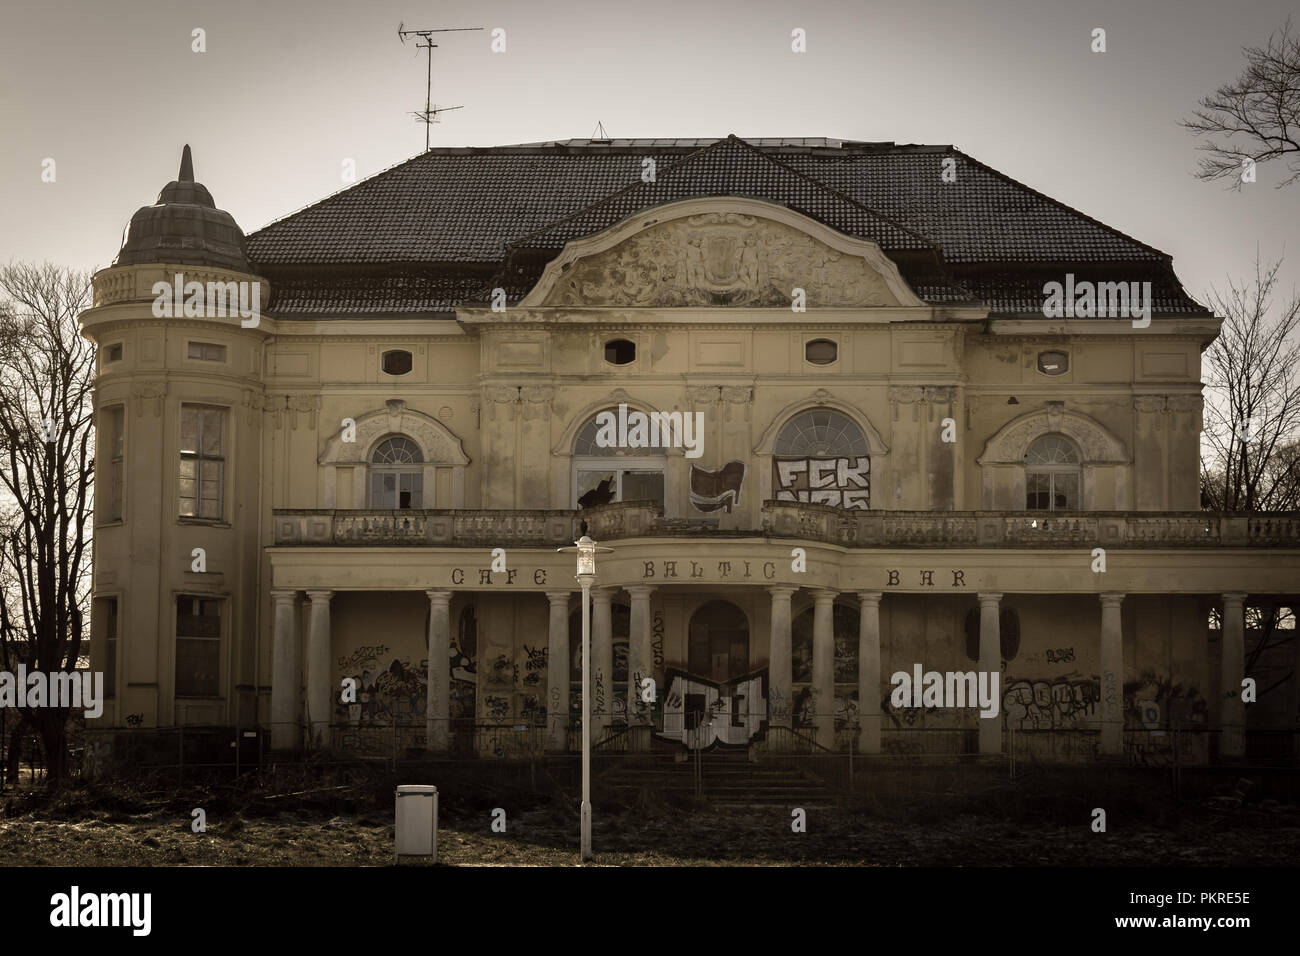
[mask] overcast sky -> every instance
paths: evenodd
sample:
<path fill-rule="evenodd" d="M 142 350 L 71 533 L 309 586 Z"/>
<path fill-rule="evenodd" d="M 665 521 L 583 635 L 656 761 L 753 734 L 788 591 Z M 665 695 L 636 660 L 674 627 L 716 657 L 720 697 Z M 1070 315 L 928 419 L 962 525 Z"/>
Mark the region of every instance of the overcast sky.
<path fill-rule="evenodd" d="M 398 22 L 417 28 L 483 26 L 483 33 L 446 33 L 434 62 L 434 100 L 458 109 L 433 128 L 433 145 L 482 146 L 590 136 L 598 119 L 612 137 L 816 136 L 956 146 L 988 165 L 1170 254 L 1192 296 L 1250 269 L 1257 245 L 1267 259 L 1286 251 L 1285 292 L 1300 284 L 1300 183 L 1277 191 L 1283 171 L 1261 166 L 1258 182 L 1238 193 L 1193 179 L 1197 141 L 1177 124 L 1203 97 L 1240 74 L 1245 45 L 1262 45 L 1295 7 L 1289 0 L 895 0 L 655 0 L 595 0 L 419 3 L 388 0 L 0 0 L 0 261 L 46 259 L 84 268 L 109 266 L 131 214 L 175 177 L 182 144 L 193 146 L 196 176 L 247 233 L 342 188 L 342 161 L 353 157 L 361 179 L 421 152 L 424 129 L 409 113 L 424 104 L 425 54 L 397 40 Z M 1094 27 L 1107 30 L 1107 53 L 1089 50 Z M 807 53 L 791 53 L 791 30 L 806 30 Z M 492 53 L 490 30 L 505 29 L 506 53 Z M 206 31 L 206 53 L 191 52 L 193 29 Z M 56 183 L 40 181 L 45 158 L 56 160 Z"/>

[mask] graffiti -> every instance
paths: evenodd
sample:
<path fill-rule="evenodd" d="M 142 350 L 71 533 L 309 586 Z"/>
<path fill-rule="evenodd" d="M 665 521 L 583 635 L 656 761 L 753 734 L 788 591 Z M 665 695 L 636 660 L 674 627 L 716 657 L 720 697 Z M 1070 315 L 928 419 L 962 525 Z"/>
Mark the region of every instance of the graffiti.
<path fill-rule="evenodd" d="M 132 727 L 139 727 L 143 724 L 144 714 L 130 714 L 125 718 L 128 725 Z"/>
<path fill-rule="evenodd" d="M 850 635 L 842 633 L 837 630 L 834 636 L 834 679 L 836 683 L 851 683 L 857 679 L 857 633 Z"/>
<path fill-rule="evenodd" d="M 449 716 L 453 719 L 473 719 L 475 715 L 475 707 L 477 680 L 475 661 L 472 656 L 474 649 L 469 640 L 463 640 L 460 645 L 452 643 L 450 647 L 450 667 L 451 681 L 449 691 Z M 461 647 L 468 649 L 468 654 Z"/>
<path fill-rule="evenodd" d="M 1045 658 L 1048 663 L 1073 663 L 1075 660 L 1075 652 L 1073 647 L 1053 650 L 1049 648 L 1045 653 Z"/>
<path fill-rule="evenodd" d="M 866 456 L 852 458 L 774 458 L 776 500 L 829 505 L 849 510 L 868 510 L 870 458 Z"/>
<path fill-rule="evenodd" d="M 895 728 L 912 727 L 919 722 L 924 723 L 924 708 L 914 707 L 892 708 L 892 694 L 883 697 L 880 706 L 882 715 L 889 716 Z"/>
<path fill-rule="evenodd" d="M 513 686 L 517 678 L 518 667 L 503 653 L 498 653 L 491 660 L 486 673 L 486 683 L 490 685 L 503 686 Z"/>
<path fill-rule="evenodd" d="M 1127 728 L 1153 731 L 1170 726 L 1204 726 L 1208 720 L 1208 703 L 1196 688 L 1173 683 L 1170 678 L 1157 676 L 1153 671 L 1148 670 L 1141 673 L 1136 681 L 1125 682 L 1123 689 L 1125 724 Z"/>
<path fill-rule="evenodd" d="M 656 612 L 653 617 L 652 630 L 652 652 L 655 669 L 661 668 L 664 663 L 664 639 L 665 625 L 662 613 Z"/>
<path fill-rule="evenodd" d="M 689 749 L 707 749 L 716 745 L 729 746 L 743 746 L 760 737 L 767 726 L 766 690 L 767 674 L 765 670 L 723 683 L 714 682 L 670 668 L 667 673 L 667 689 L 664 695 L 663 730 L 659 737 L 681 744 Z"/>
<path fill-rule="evenodd" d="M 717 511 L 731 512 L 734 506 L 739 504 L 747 467 L 743 462 L 731 461 L 715 472 L 692 465 L 690 473 L 690 501 L 696 510 L 706 513 Z"/>
<path fill-rule="evenodd" d="M 508 717 L 510 710 L 510 698 L 498 695 L 487 695 L 484 702 L 485 706 L 485 712 L 488 718 L 494 720 L 504 720 Z"/>
<path fill-rule="evenodd" d="M 342 675 L 356 680 L 358 690 L 356 702 L 345 704 L 340 701 L 335 704 L 335 713 L 354 726 L 383 726 L 420 724 L 424 722 L 427 706 L 428 684 L 428 660 L 423 658 L 416 667 L 409 659 L 392 658 L 387 664 L 381 664 L 371 656 L 374 666 Z M 357 657 L 354 651 L 353 656 L 339 660 L 351 660 Z"/>
<path fill-rule="evenodd" d="M 521 695 L 518 711 L 520 720 L 529 723 L 539 723 L 545 720 L 546 710 L 537 696 L 529 694 Z"/>
<path fill-rule="evenodd" d="M 836 730 L 855 728 L 859 726 L 859 711 L 856 691 L 847 696 L 836 696 L 834 702 L 834 726 Z"/>
<path fill-rule="evenodd" d="M 548 658 L 548 647 L 535 648 L 525 644 L 521 646 L 525 655 L 523 684 L 530 687 L 540 685 L 543 671 L 547 668 Z"/>
<path fill-rule="evenodd" d="M 1086 679 L 1066 677 L 1049 680 L 1017 680 L 1009 683 L 1003 695 L 1002 707 L 1006 714 L 1007 726 L 1016 730 L 1031 731 L 1077 729 L 1094 720 L 1101 697 L 1100 681 L 1096 678 Z"/>
<path fill-rule="evenodd" d="M 83 774 L 86 779 L 92 779 L 108 771 L 112 763 L 112 745 L 107 741 L 88 741 L 83 752 Z"/>
<path fill-rule="evenodd" d="M 348 656 L 340 656 L 337 660 L 337 666 L 339 670 L 346 671 L 373 669 L 381 657 L 389 652 L 390 648 L 384 644 L 357 647 Z"/>
<path fill-rule="evenodd" d="M 596 671 L 594 675 L 594 687 L 592 697 L 593 709 L 595 714 L 602 714 L 606 713 L 607 702 L 606 698 L 604 676 L 601 671 Z"/>

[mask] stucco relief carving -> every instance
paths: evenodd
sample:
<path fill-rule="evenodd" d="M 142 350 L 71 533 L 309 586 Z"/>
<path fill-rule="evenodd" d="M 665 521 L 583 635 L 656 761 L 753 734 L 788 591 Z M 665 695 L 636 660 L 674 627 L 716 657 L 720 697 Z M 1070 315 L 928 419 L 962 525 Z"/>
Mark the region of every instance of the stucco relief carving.
<path fill-rule="evenodd" d="M 732 406 L 743 406 L 745 422 L 749 422 L 753 396 L 753 389 L 749 387 L 731 386 L 726 386 L 721 388 L 721 398 L 725 404 L 724 419 L 730 422 L 732 415 Z"/>
<path fill-rule="evenodd" d="M 167 389 L 167 383 L 163 381 L 145 381 L 132 384 L 131 394 L 135 401 L 135 415 L 138 417 L 143 415 L 146 408 L 152 411 L 153 417 L 161 417 L 164 399 Z"/>
<path fill-rule="evenodd" d="M 328 439 L 319 463 L 323 465 L 351 465 L 367 463 L 367 456 L 377 441 L 388 434 L 402 434 L 415 440 L 422 450 L 426 465 L 463 466 L 471 461 L 464 451 L 460 438 L 444 425 L 428 415 L 406 408 L 404 402 L 391 401 L 386 409 L 366 413 L 355 418 L 355 442 L 342 442 L 342 427 Z"/>
<path fill-rule="evenodd" d="M 519 387 L 489 386 L 484 388 L 483 393 L 484 401 L 487 407 L 489 420 L 496 421 L 498 414 L 502 415 L 505 421 L 513 421 L 515 417 L 516 406 L 519 401 Z"/>
<path fill-rule="evenodd" d="M 520 390 L 524 420 L 549 419 L 555 393 L 555 389 L 551 386 L 523 386 Z"/>
<path fill-rule="evenodd" d="M 1156 413 L 1164 411 L 1166 400 L 1165 396 L 1151 395 L 1140 395 L 1133 398 L 1133 403 L 1135 410 L 1144 413 Z"/>
<path fill-rule="evenodd" d="M 978 461 L 979 465 L 994 464 L 1022 464 L 1026 452 L 1033 441 L 1045 434 L 1054 432 L 1066 435 L 1079 446 L 1086 464 L 1113 463 L 1128 463 L 1130 458 L 1122 442 L 1098 423 L 1087 416 L 1061 408 L 1058 412 L 1045 409 L 1029 413 L 1010 422 L 990 439 Z"/>
<path fill-rule="evenodd" d="M 315 430 L 317 426 L 318 414 L 322 401 L 319 394 L 291 394 L 286 396 L 286 405 L 290 414 L 290 426 L 292 431 L 297 429 L 300 415 L 306 417 L 311 429 Z"/>
<path fill-rule="evenodd" d="M 722 399 L 720 386 L 688 386 L 687 391 L 687 397 L 693 411 L 701 406 L 718 404 Z"/>
<path fill-rule="evenodd" d="M 793 288 L 804 288 L 809 306 L 896 306 L 901 304 L 882 275 L 862 256 L 842 252 L 785 223 L 737 212 L 713 212 L 657 223 L 608 249 L 577 260 L 561 275 L 540 304 L 552 306 L 658 307 L 723 306 L 777 307 L 790 305 Z"/>
<path fill-rule="evenodd" d="M 1183 425 L 1189 426 L 1189 430 L 1196 431 L 1202 430 L 1203 397 L 1199 395 L 1176 395 L 1167 397 L 1167 407 L 1170 414 L 1173 427 L 1177 428 Z"/>

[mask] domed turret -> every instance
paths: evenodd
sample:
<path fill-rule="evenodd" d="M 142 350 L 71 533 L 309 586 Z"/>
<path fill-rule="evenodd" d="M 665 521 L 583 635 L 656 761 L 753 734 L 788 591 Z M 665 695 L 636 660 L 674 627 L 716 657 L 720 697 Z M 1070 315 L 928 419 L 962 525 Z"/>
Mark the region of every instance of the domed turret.
<path fill-rule="evenodd" d="M 113 266 L 160 262 L 228 268 L 243 272 L 252 271 L 247 257 L 244 234 L 230 214 L 217 208 L 207 188 L 194 180 L 191 151 L 188 144 L 184 147 L 178 178 L 163 188 L 155 204 L 140 208 L 133 216 L 125 232 L 123 245 Z"/>

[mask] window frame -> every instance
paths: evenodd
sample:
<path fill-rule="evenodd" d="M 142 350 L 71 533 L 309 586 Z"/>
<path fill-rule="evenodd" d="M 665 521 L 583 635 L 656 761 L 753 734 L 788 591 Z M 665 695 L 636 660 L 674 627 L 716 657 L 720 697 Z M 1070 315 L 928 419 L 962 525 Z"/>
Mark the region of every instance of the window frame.
<path fill-rule="evenodd" d="M 103 472 L 104 482 L 108 487 L 107 508 L 100 524 L 120 523 L 124 521 L 125 501 L 125 437 L 126 417 L 124 404 L 106 405 L 101 410 L 106 428 L 109 453 L 106 457 Z"/>
<path fill-rule="evenodd" d="M 640 473 L 657 474 L 664 480 L 664 496 L 659 502 L 661 508 L 667 508 L 667 457 L 624 457 L 612 456 L 575 456 L 572 461 L 571 484 L 571 508 L 579 510 L 578 499 L 582 493 L 579 489 L 579 475 L 584 472 L 606 474 L 614 473 L 615 479 L 615 495 L 610 504 L 623 501 L 623 481 L 625 473 Z"/>
<path fill-rule="evenodd" d="M 1049 438 L 1057 439 L 1068 447 L 1075 458 L 1075 462 L 1045 463 L 1032 463 L 1024 461 L 1025 512 L 1082 512 L 1083 483 L 1082 454 L 1078 446 L 1067 436 L 1052 431 L 1038 436 L 1030 444 L 1025 453 L 1025 460 L 1036 445 Z M 1056 508 L 1057 480 L 1061 475 L 1074 478 L 1074 501 L 1072 506 L 1068 501 L 1062 508 Z M 1043 492 L 1031 490 L 1031 480 L 1037 476 L 1046 476 L 1048 480 L 1047 495 L 1048 507 L 1031 507 L 1029 495 Z"/>
<path fill-rule="evenodd" d="M 389 511 L 426 510 L 424 482 L 426 463 L 422 447 L 412 437 L 402 434 L 389 434 L 379 440 L 369 454 L 366 473 L 365 501 L 368 510 Z M 399 440 L 403 441 L 413 448 L 417 459 L 409 462 L 376 462 L 375 458 L 385 446 Z M 394 504 L 391 508 L 375 504 L 375 479 L 391 474 L 395 477 Z M 401 507 L 402 477 L 409 477 L 414 488 L 410 489 L 412 504 L 405 508 Z"/>
<path fill-rule="evenodd" d="M 175 591 L 173 595 L 173 649 L 172 672 L 173 696 L 177 699 L 202 700 L 224 700 L 226 631 L 229 615 L 230 597 L 223 594 L 206 594 L 187 591 Z M 215 673 L 215 693 L 182 692 L 178 670 L 180 659 L 180 641 L 200 641 L 216 644 Z M 193 635 L 181 635 L 181 607 L 179 603 L 184 600 L 215 603 L 218 610 L 216 636 Z M 206 617 L 201 614 L 189 616 Z"/>
<path fill-rule="evenodd" d="M 414 369 L 414 353 L 411 349 L 401 348 L 392 348 L 381 351 L 379 358 L 379 367 L 382 374 L 395 378 L 411 374 Z M 404 354 L 407 358 L 408 366 L 405 371 L 397 372 L 390 372 L 386 367 L 388 355 Z"/>
<path fill-rule="evenodd" d="M 822 335 L 804 340 L 804 354 L 803 359 L 804 363 L 819 368 L 826 368 L 836 365 L 840 360 L 840 343 L 836 340 Z M 826 362 L 816 362 L 809 358 L 808 351 L 811 346 L 823 342 L 828 343 L 834 347 L 834 357 Z"/>
<path fill-rule="evenodd" d="M 116 341 L 103 345 L 101 365 L 115 364 L 124 360 L 124 345 L 123 341 Z M 117 350 L 117 355 L 113 356 L 113 350 Z"/>
<path fill-rule="evenodd" d="M 606 340 L 602 344 L 602 359 L 609 366 L 621 368 L 636 364 L 638 360 L 639 346 L 635 339 L 617 336 Z M 612 361 L 609 357 L 610 346 L 619 343 L 626 343 L 631 346 L 632 356 L 627 362 Z"/>
<path fill-rule="evenodd" d="M 223 364 L 228 364 L 228 349 L 225 344 L 209 342 L 198 340 L 187 340 L 187 346 L 186 357 L 187 361 L 196 361 Z M 214 358 L 202 353 L 210 349 L 216 350 L 219 357 Z M 196 355 L 192 353 L 197 345 L 200 354 Z"/>
<path fill-rule="evenodd" d="M 226 450 L 229 440 L 231 417 L 229 407 L 196 402 L 182 402 L 180 406 L 176 487 L 178 520 L 186 522 L 223 523 L 225 519 L 226 487 Z M 199 420 L 200 429 L 197 436 L 197 451 L 189 452 L 183 450 L 186 409 L 196 409 L 200 412 L 213 411 L 220 415 L 221 434 L 219 448 L 215 455 L 203 452 L 203 415 Z M 215 463 L 217 472 L 217 512 L 215 516 L 202 514 L 203 494 L 202 483 L 205 463 Z M 193 497 L 183 495 L 181 482 L 187 480 L 196 482 Z M 183 474 L 183 467 L 186 462 L 195 462 L 194 475 L 191 479 Z M 194 501 L 195 514 L 185 514 L 182 509 L 186 500 Z"/>

